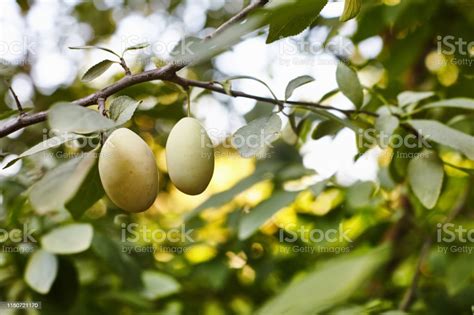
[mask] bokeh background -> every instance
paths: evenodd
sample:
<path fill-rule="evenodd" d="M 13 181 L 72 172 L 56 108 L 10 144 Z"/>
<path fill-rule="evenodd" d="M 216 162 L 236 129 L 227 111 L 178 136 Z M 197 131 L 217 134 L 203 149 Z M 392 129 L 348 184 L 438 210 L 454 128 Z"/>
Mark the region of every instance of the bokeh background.
<path fill-rule="evenodd" d="M 158 81 L 136 85 L 118 93 L 143 101 L 127 126 L 137 132 L 154 151 L 160 172 L 160 192 L 153 206 L 143 214 L 126 215 L 103 197 L 78 220 L 94 225 L 93 247 L 79 254 L 60 256 L 57 279 L 48 294 L 38 294 L 24 282 L 24 270 L 35 244 L 23 244 L 21 252 L 0 251 L 0 301 L 43 301 L 42 311 L 29 310 L 27 314 L 253 314 L 272 298 L 285 315 L 285 303 L 313 304 L 309 301 L 321 295 L 320 305 L 328 306 L 312 313 L 351 314 L 378 314 L 396 309 L 412 281 L 423 239 L 456 207 L 466 207 L 457 224 L 472 228 L 472 177 L 449 168 L 438 206 L 429 212 L 410 196 L 403 179 L 394 180 L 389 174 L 390 150 L 374 147 L 359 157 L 354 133 L 346 127 L 334 135 L 313 140 L 308 132 L 304 138 L 294 134 L 284 114 L 282 136 L 262 159 L 244 159 L 229 144 L 229 136 L 252 120 L 272 112 L 272 106 L 250 100 L 194 89 L 192 93 L 192 114 L 204 124 L 216 147 L 216 170 L 210 185 L 202 195 L 190 197 L 176 190 L 167 176 L 164 146 L 171 127 L 186 114 L 184 92 L 175 86 Z M 330 1 L 310 28 L 298 35 L 266 45 L 267 30 L 256 31 L 214 58 L 180 71 L 181 76 L 207 81 L 221 80 L 234 75 L 248 75 L 264 80 L 281 99 L 290 80 L 301 75 L 312 75 L 315 81 L 296 90 L 293 99 L 316 102 L 337 86 L 335 72 L 340 58 L 348 59 L 357 67 L 361 84 L 377 91 L 391 103 L 402 90 L 434 90 L 440 98 L 473 97 L 473 45 L 466 45 L 466 55 L 456 48 L 454 53 L 443 51 L 441 41 L 448 36 L 473 43 L 474 5 L 470 0 L 366 0 L 358 17 L 342 24 L 339 20 L 345 3 Z M 110 56 L 102 50 L 70 50 L 70 46 L 99 45 L 118 51 L 142 42 L 151 43 L 146 49 L 128 52 L 125 58 L 133 73 L 152 69 L 168 60 L 175 45 L 185 37 L 203 38 L 249 3 L 242 0 L 139 0 L 53 1 L 3 0 L 0 4 L 0 73 L 12 86 L 25 108 L 34 111 L 43 110 L 60 101 L 73 101 L 109 85 L 122 77 L 122 69 L 116 65 L 90 84 L 79 79 L 90 66 Z M 56 226 L 73 221 L 65 209 L 45 216 L 36 214 L 27 200 L 28 188 L 48 170 L 64 162 L 65 155 L 80 152 L 79 146 L 67 145 L 49 153 L 29 157 L 0 172 L 0 226 L 7 230 L 29 225 L 39 238 Z M 441 253 L 435 243 L 422 266 L 421 292 L 412 309 L 421 314 L 470 314 L 474 295 L 472 255 L 463 253 Z M 302 190 L 290 205 L 284 207 L 247 239 L 238 238 L 239 221 L 255 207 L 281 189 Z M 0 139 L 2 166 L 48 135 L 47 124 L 38 124 Z M 353 241 L 316 242 L 299 237 L 295 242 L 281 239 L 297 231 L 326 230 L 342 228 Z M 367 261 L 350 261 L 360 253 L 383 244 L 387 238 L 395 243 L 387 263 L 381 267 L 375 261 L 387 253 L 372 251 Z M 231 86 L 236 90 L 271 97 L 266 88 L 251 80 L 238 80 Z M 0 83 L 0 113 L 7 113 L 16 106 L 6 84 Z M 191 240 L 170 241 L 155 235 L 182 228 L 193 231 Z M 341 92 L 324 101 L 326 105 L 352 110 L 353 104 Z M 474 165 L 457 153 L 443 150 L 444 159 L 468 168 Z M 138 223 L 139 239 L 123 240 L 124 224 Z M 286 287 L 299 281 L 309 281 L 305 291 L 280 296 Z M 472 116 L 467 115 L 460 129 L 474 134 Z M 432 112 L 433 117 L 453 118 L 460 113 L 453 111 Z M 393 228 L 410 207 L 411 215 L 393 233 Z M 314 281 L 310 278 L 315 267 L 322 268 Z M 329 178 L 332 182 L 325 188 L 316 185 Z M 355 269 L 362 270 L 371 277 L 355 275 Z M 368 100 L 367 108 L 376 108 L 375 101 Z M 185 221 L 190 213 L 199 213 Z M 2 308 L 1 313 L 15 313 Z"/>

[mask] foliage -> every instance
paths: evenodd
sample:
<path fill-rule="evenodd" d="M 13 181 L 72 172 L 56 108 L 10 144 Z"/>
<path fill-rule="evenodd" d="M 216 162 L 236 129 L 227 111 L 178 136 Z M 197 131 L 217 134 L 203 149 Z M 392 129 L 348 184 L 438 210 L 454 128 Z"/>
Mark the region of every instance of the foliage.
<path fill-rule="evenodd" d="M 153 43 L 137 43 L 116 51 L 107 47 L 107 39 L 118 31 L 114 19 L 153 9 L 153 3 L 126 2 L 116 8 L 96 8 L 93 1 L 76 2 L 69 13 L 98 36 L 86 46 L 75 46 L 67 53 L 104 54 L 77 74 L 75 81 L 50 93 L 35 88 L 33 94 L 34 109 L 26 110 L 16 104 L 8 85 L 16 75 L 32 75 L 31 68 L 0 63 L 0 72 L 6 83 L 0 86 L 0 99 L 11 100 L 12 107 L 0 104 L 0 131 L 13 124 L 19 128 L 26 127 L 18 136 L 0 137 L 2 168 L 0 175 L 0 301 L 42 301 L 41 314 L 401 314 L 470 314 L 474 294 L 472 240 L 453 232 L 455 228 L 473 231 L 472 208 L 474 201 L 474 111 L 473 67 L 460 61 L 472 61 L 472 52 L 442 52 L 439 38 L 451 37 L 468 40 L 474 25 L 474 12 L 467 1 L 421 0 L 377 1 L 346 0 L 341 17 L 329 18 L 319 14 L 328 3 L 324 0 L 274 1 L 243 1 L 252 9 L 233 23 L 227 5 L 205 12 L 205 30 L 226 26 L 209 37 L 205 31 L 189 35 L 178 43 L 166 61 L 150 52 Z M 186 105 L 194 115 L 194 104 L 210 98 L 218 99 L 244 124 L 216 145 L 216 172 L 208 190 L 196 198 L 183 195 L 171 184 L 163 159 L 165 142 L 173 125 L 186 115 Z M 258 37 L 273 49 L 284 40 L 314 41 L 316 32 L 325 33 L 322 45 L 333 60 L 336 88 L 319 99 L 305 98 L 299 91 L 320 85 L 321 80 L 308 74 L 284 78 L 287 84 L 284 90 L 274 90 L 267 81 L 244 73 L 229 77 L 220 71 L 213 59 L 242 41 Z M 127 214 L 115 206 L 105 195 L 97 169 L 97 156 L 106 137 L 121 125 L 136 131 L 147 143 L 155 155 L 160 172 L 160 192 L 153 206 L 143 214 Z M 313 142 L 331 140 L 348 131 L 357 145 L 356 162 L 378 152 L 378 179 L 345 183 L 335 174 L 325 177 L 308 168 L 303 153 Z M 181 20 L 183 10 L 191 1 L 158 1 L 167 17 Z M 230 100 L 238 96 L 255 100 L 256 106 L 245 115 L 238 114 Z M 350 53 L 330 51 L 338 35 L 356 48 Z M 372 40 L 382 41 L 381 51 L 375 56 L 364 56 L 363 46 Z M 244 79 L 262 86 L 262 95 L 243 90 L 235 81 Z M 32 10 L 30 1 L 17 1 L 25 15 Z M 192 53 L 179 49 L 190 39 Z M 113 69 L 122 71 L 105 80 Z M 35 116 L 45 111 L 46 122 Z M 346 30 L 352 25 L 357 25 L 349 35 Z M 454 236 L 448 242 L 440 236 Z"/>

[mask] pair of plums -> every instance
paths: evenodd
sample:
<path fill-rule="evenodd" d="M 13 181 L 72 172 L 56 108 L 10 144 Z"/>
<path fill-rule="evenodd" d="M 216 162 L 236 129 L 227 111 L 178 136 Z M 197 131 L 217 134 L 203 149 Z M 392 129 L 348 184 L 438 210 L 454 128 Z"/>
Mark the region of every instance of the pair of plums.
<path fill-rule="evenodd" d="M 159 176 L 154 155 L 146 143 L 134 132 L 126 128 L 121 128 L 112 132 L 104 144 L 99 157 L 99 175 L 106 194 L 115 205 L 126 211 L 135 213 L 147 210 L 154 202 L 158 192 Z M 182 192 L 191 195 L 201 194 L 207 187 L 212 177 L 214 169 L 214 152 L 211 140 L 197 119 L 188 117 L 180 120 L 172 129 L 166 144 L 166 159 L 169 176 L 174 185 Z"/>

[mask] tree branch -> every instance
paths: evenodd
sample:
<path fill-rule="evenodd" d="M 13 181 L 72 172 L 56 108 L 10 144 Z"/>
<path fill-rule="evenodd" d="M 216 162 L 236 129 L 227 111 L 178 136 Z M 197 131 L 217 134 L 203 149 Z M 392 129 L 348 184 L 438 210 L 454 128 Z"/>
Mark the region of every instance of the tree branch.
<path fill-rule="evenodd" d="M 99 98 L 98 101 L 98 109 L 101 114 L 106 117 L 108 117 L 106 109 L 105 104 L 106 99 L 104 98 Z"/>
<path fill-rule="evenodd" d="M 120 57 L 120 64 L 121 66 L 124 70 L 126 75 L 130 75 L 132 74 L 130 69 L 127 65 L 124 58 L 122 57 Z"/>
<path fill-rule="evenodd" d="M 232 96 L 233 97 L 241 97 L 275 105 L 288 104 L 286 105 L 302 106 L 325 110 L 332 110 L 340 112 L 346 115 L 357 114 L 365 114 L 374 117 L 379 116 L 375 113 L 362 110 L 345 110 L 335 107 L 314 102 L 298 101 L 289 101 L 281 100 L 269 97 L 265 97 L 234 90 L 226 91 L 223 87 L 215 85 L 213 82 L 208 82 L 186 79 L 178 76 L 173 72 L 167 69 L 173 69 L 174 65 L 169 65 L 163 68 L 156 69 L 133 75 L 127 76 L 115 83 L 101 90 L 86 97 L 77 100 L 72 103 L 82 106 L 88 106 L 98 104 L 100 99 L 104 99 L 126 88 L 141 83 L 156 80 L 160 80 L 177 84 L 185 88 L 194 87 L 198 87 L 218 93 Z M 20 117 L 0 127 L 0 138 L 22 128 L 45 120 L 47 115 L 47 111 L 31 114 Z"/>
<path fill-rule="evenodd" d="M 188 63 L 177 64 L 171 63 L 161 68 L 148 71 L 133 75 L 127 73 L 125 77 L 113 84 L 99 91 L 72 102 L 80 106 L 87 106 L 96 104 L 100 98 L 104 99 L 128 87 L 141 83 L 156 80 L 161 80 L 165 81 L 170 78 L 175 76 L 175 73 L 190 64 Z M 0 126 L 0 138 L 23 128 L 46 120 L 47 116 L 47 111 L 37 112 L 37 113 L 21 115 L 15 119 L 7 121 L 3 126 Z M 229 20 L 223 24 L 203 40 L 207 40 L 220 33 L 233 24 L 240 22 L 247 17 L 250 12 L 267 4 L 269 0 L 255 0 Z"/>
<path fill-rule="evenodd" d="M 4 125 L 0 127 L 0 138 L 10 134 L 23 128 L 46 120 L 47 112 L 43 111 L 44 112 L 40 112 L 32 114 L 26 114 L 17 118 L 13 120 L 7 121 Z"/>
<path fill-rule="evenodd" d="M 16 104 L 17 108 L 20 113 L 20 115 L 23 115 L 23 108 L 19 99 L 17 95 L 11 86 L 8 87 L 13 97 Z"/>
<path fill-rule="evenodd" d="M 212 82 L 206 82 L 186 79 L 176 75 L 166 80 L 167 81 L 172 82 L 181 86 L 186 87 L 198 87 L 215 92 L 228 95 L 235 97 L 239 97 L 251 99 L 263 102 L 270 104 L 277 105 L 283 104 L 303 106 L 320 109 L 327 110 L 332 110 L 340 112 L 346 114 L 353 114 L 357 113 L 362 114 L 366 114 L 375 117 L 379 116 L 375 113 L 362 110 L 345 110 L 331 106 L 313 102 L 297 101 L 286 101 L 268 97 L 264 97 L 233 90 L 227 91 L 222 87 L 216 85 Z"/>

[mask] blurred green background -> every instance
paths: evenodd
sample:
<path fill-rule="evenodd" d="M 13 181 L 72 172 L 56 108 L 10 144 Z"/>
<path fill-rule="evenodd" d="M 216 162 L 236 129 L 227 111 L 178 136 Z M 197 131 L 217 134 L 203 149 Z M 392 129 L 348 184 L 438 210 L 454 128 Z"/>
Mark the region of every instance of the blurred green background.
<path fill-rule="evenodd" d="M 376 146 L 359 152 L 353 131 L 341 127 L 312 134 L 321 117 L 307 117 L 303 112 L 280 114 L 283 124 L 281 137 L 259 158 L 242 158 L 230 144 L 230 136 L 239 128 L 276 110 L 270 105 L 193 88 L 191 113 L 202 122 L 216 145 L 216 169 L 209 188 L 199 196 L 188 196 L 175 189 L 167 175 L 164 146 L 172 126 L 186 114 L 186 93 L 173 84 L 154 81 L 133 86 L 117 93 L 142 102 L 126 126 L 139 134 L 153 150 L 160 173 L 160 193 L 149 211 L 133 215 L 120 211 L 104 196 L 80 216 L 71 216 L 67 205 L 45 214 L 34 209 L 28 197 L 33 185 L 49 171 L 82 151 L 91 149 L 74 143 L 23 159 L 0 173 L 0 301 L 41 301 L 41 310 L 18 310 L 2 306 L 0 314 L 344 314 L 404 314 L 400 307 L 409 296 L 409 314 L 471 314 L 474 298 L 472 243 L 456 234 L 452 241 L 443 241 L 440 237 L 454 235 L 455 228 L 473 229 L 473 162 L 460 153 L 443 146 L 435 146 L 444 164 L 444 179 L 439 199 L 433 209 L 426 209 L 408 184 L 410 150 Z M 180 76 L 205 81 L 221 81 L 232 75 L 250 75 L 265 81 L 283 99 L 287 82 L 300 75 L 312 75 L 316 80 L 296 90 L 292 99 L 317 103 L 325 94 L 338 87 L 335 73 L 339 59 L 348 60 L 357 69 L 360 81 L 366 88 L 364 110 L 375 112 L 384 105 L 397 105 L 397 95 L 404 91 L 433 91 L 434 99 L 473 98 L 474 2 L 467 0 L 365 0 L 357 18 L 342 23 L 339 19 L 345 2 L 329 2 L 303 33 L 266 45 L 267 29 L 255 30 L 214 57 L 180 71 Z M 128 52 L 124 57 L 134 74 L 168 63 L 174 46 L 185 37 L 203 38 L 250 3 L 240 0 L 138 0 L 52 1 L 9 0 L 0 2 L 0 72 L 5 82 L 0 82 L 0 125 L 18 114 L 7 84 L 11 84 L 27 111 L 43 111 L 58 102 L 79 99 L 124 77 L 117 64 L 96 80 L 84 83 L 79 79 L 90 66 L 111 56 L 100 50 L 69 50 L 69 46 L 98 45 L 118 51 L 142 42 L 151 43 L 147 48 Z M 40 123 L 0 139 L 2 167 L 22 152 L 51 136 L 47 123 Z M 438 108 L 412 115 L 419 119 L 438 120 L 470 136 L 474 134 L 473 115 L 464 108 Z M 235 90 L 272 97 L 258 82 L 240 79 L 231 85 Z M 340 92 L 326 99 L 322 103 L 349 111 L 354 105 Z M 38 242 L 12 240 L 7 233 L 27 227 Z M 57 255 L 49 254 L 44 235 L 57 247 Z M 439 224 L 449 220 L 455 225 L 442 229 Z M 86 247 L 70 253 L 67 248 Z M 409 293 L 415 276 L 416 288 Z M 78 196 L 87 202 L 88 194 Z"/>

